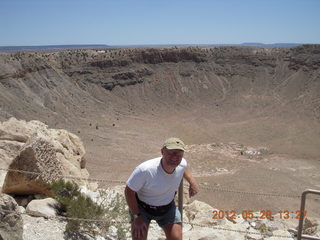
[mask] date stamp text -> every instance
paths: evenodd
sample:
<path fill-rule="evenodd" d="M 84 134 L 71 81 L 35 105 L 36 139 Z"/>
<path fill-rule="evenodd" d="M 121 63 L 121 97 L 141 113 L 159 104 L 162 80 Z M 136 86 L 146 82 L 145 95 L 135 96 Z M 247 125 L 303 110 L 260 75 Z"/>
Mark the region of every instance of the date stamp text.
<path fill-rule="evenodd" d="M 221 219 L 225 218 L 230 219 L 236 219 L 239 215 L 244 219 L 272 219 L 277 215 L 278 215 L 280 219 L 296 219 L 305 218 L 307 215 L 307 211 L 303 211 L 299 210 L 295 211 L 281 210 L 277 211 L 265 210 L 256 211 L 250 210 L 245 210 L 238 212 L 234 210 L 213 210 L 212 213 L 213 214 L 212 219 Z"/>

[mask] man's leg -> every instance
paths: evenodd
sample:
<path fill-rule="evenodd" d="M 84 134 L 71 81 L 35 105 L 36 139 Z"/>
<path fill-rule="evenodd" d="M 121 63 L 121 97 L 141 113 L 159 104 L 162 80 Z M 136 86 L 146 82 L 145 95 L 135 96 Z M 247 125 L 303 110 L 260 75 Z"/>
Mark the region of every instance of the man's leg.
<path fill-rule="evenodd" d="M 173 205 L 169 211 L 164 215 L 157 219 L 157 223 L 161 226 L 165 233 L 168 240 L 182 240 L 182 228 L 181 221 L 182 223 L 181 214 L 178 208 L 174 205 Z"/>
<path fill-rule="evenodd" d="M 167 240 L 182 240 L 182 228 L 181 224 L 177 223 L 173 223 L 175 224 L 167 224 L 163 226 L 162 227 L 166 235 Z"/>

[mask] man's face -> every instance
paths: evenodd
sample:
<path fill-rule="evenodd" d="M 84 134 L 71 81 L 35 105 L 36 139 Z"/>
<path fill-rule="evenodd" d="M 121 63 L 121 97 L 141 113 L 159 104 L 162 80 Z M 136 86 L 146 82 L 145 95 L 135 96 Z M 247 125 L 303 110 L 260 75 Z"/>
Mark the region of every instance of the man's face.
<path fill-rule="evenodd" d="M 184 154 L 184 151 L 176 149 L 169 150 L 164 147 L 161 151 L 162 153 L 163 159 L 165 160 L 166 164 L 170 166 L 171 167 L 176 167 L 180 164 Z"/>

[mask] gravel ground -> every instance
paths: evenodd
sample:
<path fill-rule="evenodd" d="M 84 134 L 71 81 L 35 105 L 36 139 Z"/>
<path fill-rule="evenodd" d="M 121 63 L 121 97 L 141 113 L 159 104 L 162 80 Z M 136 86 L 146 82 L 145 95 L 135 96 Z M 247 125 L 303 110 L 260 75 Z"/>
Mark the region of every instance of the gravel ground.
<path fill-rule="evenodd" d="M 26 240 L 44 240 L 42 239 L 51 240 L 63 240 L 64 238 L 64 231 L 66 224 L 66 222 L 47 219 L 46 219 L 42 217 L 33 217 L 26 215 L 22 215 L 23 220 L 24 224 L 23 229 L 23 239 Z"/>

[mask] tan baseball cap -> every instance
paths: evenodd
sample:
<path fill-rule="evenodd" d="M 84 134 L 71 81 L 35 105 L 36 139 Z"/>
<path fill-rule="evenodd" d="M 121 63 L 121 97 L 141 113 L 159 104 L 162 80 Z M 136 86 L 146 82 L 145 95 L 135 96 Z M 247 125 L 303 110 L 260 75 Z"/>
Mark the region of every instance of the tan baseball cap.
<path fill-rule="evenodd" d="M 178 138 L 173 137 L 169 138 L 164 142 L 163 147 L 165 147 L 170 150 L 177 149 L 185 151 L 185 146 L 184 142 L 180 139 Z"/>

